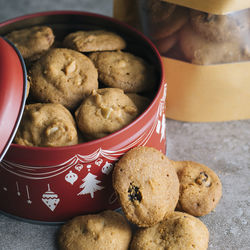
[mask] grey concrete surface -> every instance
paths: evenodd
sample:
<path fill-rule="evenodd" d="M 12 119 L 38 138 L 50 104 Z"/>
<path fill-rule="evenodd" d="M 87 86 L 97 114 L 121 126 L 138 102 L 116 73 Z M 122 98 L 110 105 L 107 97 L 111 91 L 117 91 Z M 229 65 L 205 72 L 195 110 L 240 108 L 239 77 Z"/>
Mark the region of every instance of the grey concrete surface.
<path fill-rule="evenodd" d="M 207 226 L 210 232 L 209 249 L 224 250 L 245 250 L 250 249 L 250 137 L 250 120 L 215 123 L 190 123 L 167 120 L 167 154 L 169 158 L 176 160 L 193 160 L 207 165 L 217 172 L 222 181 L 223 187 L 223 196 L 215 211 L 208 215 L 200 218 Z M 52 250 L 57 249 L 56 244 L 56 236 L 59 226 L 33 224 L 10 218 L 4 215 L 0 214 L 0 250 Z M 0 22 L 10 18 L 25 14 L 47 10 L 82 10 L 99 13 L 107 15 L 112 15 L 112 0 L 73 0 L 69 1 L 63 0 L 45 0 L 41 1 L 33 0 L 0 0 Z"/>

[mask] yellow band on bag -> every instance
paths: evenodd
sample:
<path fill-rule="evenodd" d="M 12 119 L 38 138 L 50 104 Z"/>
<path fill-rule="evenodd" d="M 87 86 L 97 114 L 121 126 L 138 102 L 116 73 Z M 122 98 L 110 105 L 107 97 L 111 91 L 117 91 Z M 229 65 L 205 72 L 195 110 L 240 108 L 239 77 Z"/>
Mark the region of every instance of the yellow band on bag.
<path fill-rule="evenodd" d="M 167 2 L 175 4 L 194 9 L 214 14 L 226 14 L 232 12 L 238 11 L 244 9 L 250 8 L 250 0 L 160 0 Z"/>
<path fill-rule="evenodd" d="M 167 102 L 166 117 L 177 120 L 195 122 L 201 122 L 224 121 L 246 119 L 250 119 L 250 62 L 234 63 L 229 64 L 211 65 L 205 66 L 195 65 L 173 59 L 162 57 L 165 69 L 166 81 L 168 85 L 167 90 Z"/>
<path fill-rule="evenodd" d="M 171 3 L 198 10 L 214 14 L 226 14 L 244 9 L 250 8 L 250 0 L 158 0 L 163 1 Z M 130 24 L 137 25 L 138 23 L 138 16 L 136 3 L 141 0 L 113 0 L 113 11 L 114 17 L 119 19 Z"/>

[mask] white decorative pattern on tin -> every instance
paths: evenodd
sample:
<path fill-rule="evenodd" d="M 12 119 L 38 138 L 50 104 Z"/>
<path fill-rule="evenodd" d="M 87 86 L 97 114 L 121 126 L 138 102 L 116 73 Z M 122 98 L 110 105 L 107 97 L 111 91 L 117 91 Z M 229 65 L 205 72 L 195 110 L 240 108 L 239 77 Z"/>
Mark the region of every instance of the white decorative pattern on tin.
<path fill-rule="evenodd" d="M 79 188 L 83 188 L 81 189 L 83 190 L 76 195 L 81 195 L 90 194 L 92 199 L 94 198 L 94 192 L 104 189 L 104 187 L 97 184 L 101 183 L 101 181 L 97 180 L 97 176 L 90 173 L 89 172 L 83 180 L 82 178 L 83 184 L 79 186 L 81 187 Z"/>
<path fill-rule="evenodd" d="M 52 191 L 51 192 L 50 186 L 48 183 L 48 189 L 42 196 L 42 200 L 45 205 L 53 212 L 60 201 L 60 199 L 57 194 Z"/>
<path fill-rule="evenodd" d="M 65 176 L 65 180 L 71 184 L 72 186 L 77 179 L 78 179 L 78 175 L 74 173 L 70 170 L 68 174 Z"/>
<path fill-rule="evenodd" d="M 143 146 L 147 144 L 151 137 L 154 132 L 161 134 L 160 143 L 165 137 L 166 130 L 165 119 L 165 104 L 166 92 L 167 84 L 165 84 L 162 98 L 160 100 L 159 106 L 155 115 L 153 126 L 151 127 L 149 131 L 147 130 L 139 136 L 136 140 L 120 149 L 113 151 L 100 148 L 90 154 L 86 155 L 77 154 L 71 158 L 64 162 L 60 164 L 52 166 L 29 166 L 18 164 L 5 160 L 3 160 L 0 164 L 3 169 L 12 174 L 23 178 L 35 180 L 47 179 L 55 177 L 63 174 L 68 171 L 72 171 L 73 168 L 80 172 L 86 164 L 95 163 L 96 166 L 101 166 L 104 159 L 112 161 L 116 161 L 122 154 L 131 148 L 135 146 Z M 105 174 L 109 174 L 108 167 L 111 172 L 111 166 L 107 166 L 103 170 Z"/>

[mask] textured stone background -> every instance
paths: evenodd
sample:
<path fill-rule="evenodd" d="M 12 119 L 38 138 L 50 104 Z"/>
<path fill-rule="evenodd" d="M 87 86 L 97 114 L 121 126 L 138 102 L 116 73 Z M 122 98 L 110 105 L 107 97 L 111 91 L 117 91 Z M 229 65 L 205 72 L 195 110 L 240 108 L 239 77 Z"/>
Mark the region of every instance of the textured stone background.
<path fill-rule="evenodd" d="M 193 160 L 207 165 L 217 172 L 222 181 L 223 187 L 223 196 L 215 212 L 201 218 L 201 219 L 207 226 L 210 232 L 210 238 L 209 249 L 226 250 L 245 250 L 250 249 L 250 142 L 250 120 L 216 123 L 189 123 L 167 120 L 167 142 L 168 150 L 167 154 L 171 159 L 178 160 Z M 55 242 L 58 226 L 53 226 L 32 224 L 10 218 L 0 214 L 0 250 L 44 250 L 53 250 L 57 248 Z M 0 22 L 17 16 L 37 12 L 48 10 L 81 10 L 99 13 L 112 16 L 112 0 L 56 0 L 58 1 L 48 0 L 39 1 L 33 0 L 0 0 Z"/>

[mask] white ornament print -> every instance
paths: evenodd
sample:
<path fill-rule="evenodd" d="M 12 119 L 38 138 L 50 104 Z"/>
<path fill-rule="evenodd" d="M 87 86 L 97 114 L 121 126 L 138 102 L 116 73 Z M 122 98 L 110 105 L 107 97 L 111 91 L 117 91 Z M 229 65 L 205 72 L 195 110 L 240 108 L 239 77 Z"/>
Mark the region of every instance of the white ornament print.
<path fill-rule="evenodd" d="M 108 160 L 102 168 L 102 173 L 107 174 L 105 175 L 109 175 L 110 171 L 111 172 L 113 168 L 113 164 L 108 162 Z"/>
<path fill-rule="evenodd" d="M 97 185 L 102 181 L 96 180 L 97 176 L 90 173 L 88 173 L 86 177 L 81 181 L 85 182 L 81 185 L 80 184 L 80 188 L 82 188 L 82 191 L 77 195 L 81 195 L 90 194 L 92 199 L 94 198 L 94 192 L 99 191 L 97 190 L 101 190 L 105 187 Z"/>
<path fill-rule="evenodd" d="M 50 186 L 48 183 L 48 191 L 45 192 L 42 197 L 42 200 L 47 207 L 52 211 L 54 211 L 60 201 L 60 200 L 57 194 L 50 190 Z"/>
<path fill-rule="evenodd" d="M 0 163 L 0 167 L 4 170 L 13 175 L 27 179 L 34 180 L 41 180 L 53 178 L 61 175 L 65 175 L 69 171 L 74 168 L 75 170 L 80 172 L 85 166 L 85 164 L 94 163 L 95 165 L 100 167 L 103 163 L 103 159 L 110 161 L 117 161 L 122 154 L 135 146 L 142 146 L 146 145 L 151 138 L 155 131 L 159 136 L 161 133 L 161 141 L 166 137 L 165 124 L 165 103 L 167 84 L 165 84 L 162 98 L 160 100 L 159 106 L 153 118 L 153 123 L 149 130 L 145 130 L 138 138 L 129 144 L 122 147 L 116 150 L 105 149 L 101 148 L 97 148 L 96 150 L 85 155 L 77 154 L 57 165 L 47 166 L 48 167 L 40 166 L 32 166 L 19 164 L 4 160 Z M 3 187 L 3 191 L 7 191 L 7 187 Z M 53 168 L 53 170 L 49 170 Z"/>
<path fill-rule="evenodd" d="M 75 167 L 76 170 L 80 172 L 82 170 L 83 166 L 82 164 L 77 164 Z"/>
<path fill-rule="evenodd" d="M 78 175 L 74 173 L 70 170 L 70 172 L 65 176 L 65 180 L 71 184 L 72 186 L 77 179 L 78 179 Z"/>
<path fill-rule="evenodd" d="M 100 158 L 96 160 L 95 163 L 98 167 L 99 166 L 102 164 L 103 160 Z"/>
<path fill-rule="evenodd" d="M 29 188 L 27 184 L 26 186 L 26 190 L 27 198 L 27 203 L 29 204 L 33 203 L 32 202 L 30 198 Z"/>

